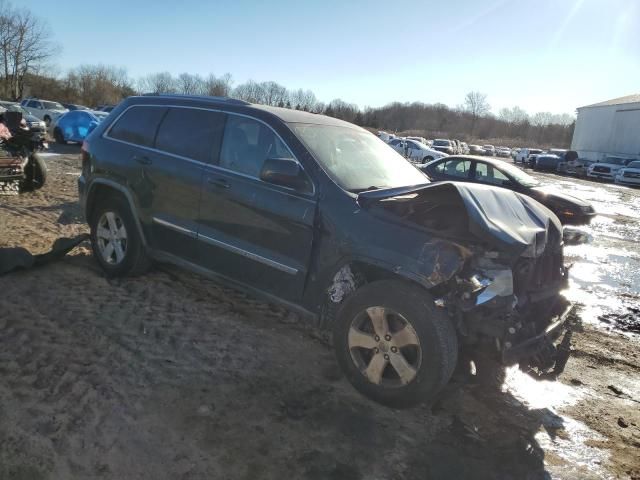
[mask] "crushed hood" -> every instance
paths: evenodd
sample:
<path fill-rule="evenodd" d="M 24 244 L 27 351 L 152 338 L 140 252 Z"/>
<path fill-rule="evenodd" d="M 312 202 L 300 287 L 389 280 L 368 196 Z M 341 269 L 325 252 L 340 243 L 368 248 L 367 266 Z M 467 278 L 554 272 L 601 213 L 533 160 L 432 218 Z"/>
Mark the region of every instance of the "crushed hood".
<path fill-rule="evenodd" d="M 409 221 L 423 225 L 437 233 L 439 224 L 431 219 L 428 215 L 441 215 L 443 220 L 459 221 L 466 215 L 466 233 L 457 228 L 456 236 L 471 234 L 474 237 L 511 256 L 540 256 L 551 239 L 559 244 L 562 240 L 562 227 L 557 217 L 548 209 L 532 198 L 501 188 L 477 184 L 457 182 L 438 182 L 427 185 L 363 192 L 358 195 L 358 203 L 364 208 L 375 205 L 385 205 L 393 211 Z M 438 208 L 440 202 L 443 208 Z"/>

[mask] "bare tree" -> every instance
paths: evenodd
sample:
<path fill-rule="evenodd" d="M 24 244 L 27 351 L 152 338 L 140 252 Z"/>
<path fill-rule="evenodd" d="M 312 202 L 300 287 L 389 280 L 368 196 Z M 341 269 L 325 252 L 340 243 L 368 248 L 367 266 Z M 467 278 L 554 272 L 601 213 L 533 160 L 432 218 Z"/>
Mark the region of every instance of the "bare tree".
<path fill-rule="evenodd" d="M 232 88 L 232 83 L 233 83 L 231 74 L 227 73 L 220 77 L 210 74 L 204 82 L 204 94 L 211 96 L 230 96 Z"/>
<path fill-rule="evenodd" d="M 191 74 L 185 72 L 179 75 L 175 81 L 175 87 L 178 93 L 189 95 L 199 95 L 204 94 L 205 90 L 205 83 L 203 79 L 199 75 L 195 75 Z"/>
<path fill-rule="evenodd" d="M 22 97 L 25 86 L 25 78 L 35 71 L 55 53 L 55 46 L 50 42 L 51 34 L 47 23 L 35 16 L 27 9 L 17 10 L 12 7 L 10 3 L 4 2 L 0 4 L 0 66 L 2 73 L 1 89 L 3 96 L 17 99 Z"/>
<path fill-rule="evenodd" d="M 470 114 L 472 122 L 471 125 L 471 135 L 473 135 L 478 118 L 488 114 L 490 110 L 490 106 L 487 101 L 487 95 L 477 91 L 471 91 L 465 96 L 464 105 L 465 111 Z"/>
<path fill-rule="evenodd" d="M 159 72 L 161 73 L 150 74 L 138 80 L 138 90 L 142 93 L 152 93 L 156 94 L 177 93 L 176 81 L 169 72 Z"/>

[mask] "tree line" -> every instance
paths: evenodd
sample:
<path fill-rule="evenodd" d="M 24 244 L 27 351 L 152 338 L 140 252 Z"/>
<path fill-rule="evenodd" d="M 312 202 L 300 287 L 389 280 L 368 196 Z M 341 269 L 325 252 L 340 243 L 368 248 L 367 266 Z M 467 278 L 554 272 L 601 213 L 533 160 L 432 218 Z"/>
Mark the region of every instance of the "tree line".
<path fill-rule="evenodd" d="M 0 94 L 4 100 L 19 100 L 26 95 L 69 103 L 76 103 L 93 107 L 104 104 L 114 104 L 131 95 L 149 93 L 167 93 L 232 97 L 253 103 L 297 109 L 336 117 L 374 130 L 379 129 L 407 135 L 411 134 L 431 138 L 456 138 L 469 143 L 491 143 L 509 146 L 568 146 L 573 133 L 574 119 L 570 114 L 556 115 L 546 112 L 530 115 L 519 107 L 501 109 L 496 116 L 492 114 L 486 95 L 480 92 L 469 92 L 460 106 L 452 107 L 439 103 L 431 104 L 419 102 L 394 102 L 381 107 L 361 109 L 358 105 L 337 98 L 325 104 L 309 89 L 289 89 L 274 81 L 248 81 L 236 85 L 231 74 L 203 76 L 186 72 L 176 75 L 166 72 L 152 73 L 136 79 L 131 78 L 125 69 L 106 65 L 81 65 L 61 75 L 53 74 L 49 63 L 57 51 L 47 24 L 25 9 L 16 9 L 0 0 Z"/>

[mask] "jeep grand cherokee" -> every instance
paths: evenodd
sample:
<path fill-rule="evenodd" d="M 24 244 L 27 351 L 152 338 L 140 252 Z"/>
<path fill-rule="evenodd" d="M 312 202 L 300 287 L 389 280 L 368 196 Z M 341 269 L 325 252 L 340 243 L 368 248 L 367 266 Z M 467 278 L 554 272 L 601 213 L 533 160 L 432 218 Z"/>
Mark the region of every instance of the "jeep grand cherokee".
<path fill-rule="evenodd" d="M 481 185 L 447 182 L 433 183 L 386 144 L 362 128 L 327 116 L 215 97 L 147 96 L 127 98 L 91 133 L 83 145 L 79 193 L 90 228 L 94 256 L 109 277 L 144 273 L 153 260 L 173 263 L 199 273 L 218 278 L 283 303 L 332 330 L 336 356 L 349 381 L 362 393 L 383 404 L 400 407 L 431 400 L 450 379 L 458 358 L 487 358 L 502 365 L 515 364 L 542 374 L 562 369 L 563 361 L 554 345 L 562 332 L 567 306 L 559 293 L 566 283 L 561 226 L 554 214 L 534 200 L 508 190 Z"/>

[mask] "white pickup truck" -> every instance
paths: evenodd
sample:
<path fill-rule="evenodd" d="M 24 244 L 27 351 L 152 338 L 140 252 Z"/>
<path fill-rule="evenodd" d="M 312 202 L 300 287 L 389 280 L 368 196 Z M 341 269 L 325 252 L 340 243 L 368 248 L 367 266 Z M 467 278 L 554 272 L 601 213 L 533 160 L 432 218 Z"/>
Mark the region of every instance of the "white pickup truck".
<path fill-rule="evenodd" d="M 541 154 L 543 150 L 539 149 L 521 148 L 514 158 L 514 163 L 520 163 L 527 164 L 530 156 L 535 155 Z"/>

